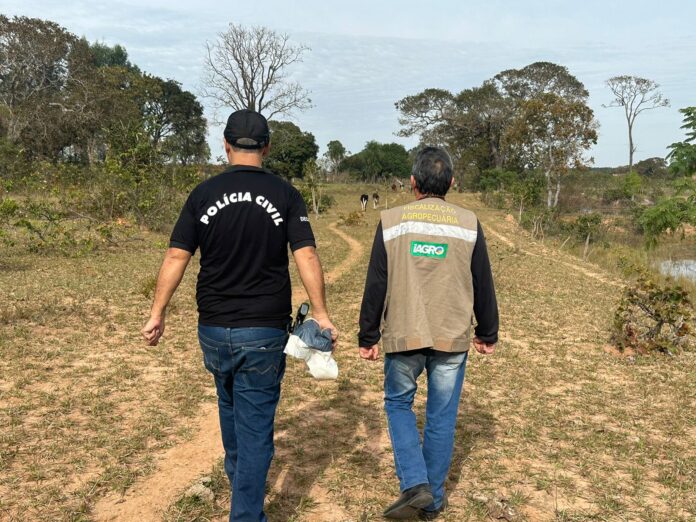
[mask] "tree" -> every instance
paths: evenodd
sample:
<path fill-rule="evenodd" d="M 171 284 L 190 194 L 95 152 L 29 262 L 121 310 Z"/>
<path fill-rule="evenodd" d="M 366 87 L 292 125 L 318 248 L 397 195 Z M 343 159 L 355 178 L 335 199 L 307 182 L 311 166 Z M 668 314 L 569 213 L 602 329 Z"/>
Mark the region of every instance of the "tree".
<path fill-rule="evenodd" d="M 357 178 L 363 181 L 369 181 L 373 183 L 386 180 L 392 177 L 400 178 L 409 177 L 411 170 L 411 161 L 408 153 L 402 145 L 394 143 L 383 144 L 370 140 L 362 151 L 345 159 L 341 167 L 349 171 Z"/>
<path fill-rule="evenodd" d="M 586 101 L 589 95 L 583 84 L 563 66 L 548 62 L 536 62 L 519 69 L 511 69 L 500 72 L 493 78 L 493 82 L 499 91 L 514 100 L 520 102 L 546 94 L 552 94 L 569 101 Z"/>
<path fill-rule="evenodd" d="M 167 158 L 184 164 L 207 159 L 209 152 L 205 141 L 206 121 L 203 115 L 203 108 L 192 93 L 182 89 L 180 84 L 173 80 L 165 80 L 152 76 L 145 76 L 145 83 L 144 98 L 142 108 L 145 128 L 149 135 L 154 149 L 158 150 Z"/>
<path fill-rule="evenodd" d="M 638 172 L 634 171 L 629 171 L 624 178 L 622 185 L 622 189 L 626 197 L 630 197 L 631 201 L 635 201 L 635 196 L 639 194 L 643 187 L 643 182 L 642 178 Z"/>
<path fill-rule="evenodd" d="M 270 151 L 265 163 L 266 167 L 278 174 L 288 179 L 293 178 L 302 178 L 304 173 L 303 168 L 308 160 L 316 160 L 319 148 L 316 143 L 314 135 L 308 132 L 304 132 L 294 123 L 286 121 L 270 121 L 269 125 L 271 132 L 271 142 Z"/>
<path fill-rule="evenodd" d="M 73 90 L 88 74 L 90 56 L 87 48 L 73 35 L 57 24 L 39 19 L 20 17 L 8 18 L 0 14 L 0 110 L 7 139 L 12 143 L 22 143 L 33 156 L 53 157 L 68 144 L 71 136 L 79 126 L 83 107 L 79 105 L 80 99 L 72 96 Z"/>
<path fill-rule="evenodd" d="M 226 32 L 218 33 L 217 41 L 205 43 L 207 52 L 204 60 L 203 95 L 210 98 L 220 107 L 231 107 L 236 110 L 250 109 L 264 114 L 269 120 L 279 114 L 287 115 L 296 110 L 304 110 L 312 106 L 307 91 L 302 88 L 300 84 L 289 79 L 288 74 L 289 67 L 302 60 L 302 56 L 309 48 L 303 45 L 294 45 L 290 43 L 289 36 L 264 27 L 254 27 L 248 28 L 231 23 Z"/>
<path fill-rule="evenodd" d="M 515 117 L 507 130 L 504 138 L 506 147 L 519 157 L 526 169 L 542 171 L 546 179 L 547 199 L 547 208 L 555 208 L 558 204 L 561 187 L 561 178 L 572 168 L 579 168 L 585 163 L 584 152 L 597 142 L 597 124 L 594 119 L 593 112 L 582 100 L 570 101 L 552 93 L 546 93 L 520 103 Z"/>
<path fill-rule="evenodd" d="M 696 183 L 688 177 L 675 183 L 675 194 L 671 197 L 664 198 L 655 205 L 645 208 L 637 218 L 637 222 L 644 234 L 646 246 L 651 249 L 656 246 L 660 237 L 666 232 L 673 234 L 680 230 L 684 232 L 685 225 L 696 226 Z"/>
<path fill-rule="evenodd" d="M 629 148 L 629 172 L 633 167 L 633 159 L 636 149 L 633 139 L 633 129 L 637 116 L 644 111 L 669 106 L 669 102 L 659 91 L 659 84 L 651 80 L 634 76 L 623 75 L 609 78 L 606 83 L 614 97 L 613 101 L 603 107 L 623 107 L 628 128 Z"/>
<path fill-rule="evenodd" d="M 96 67 L 123 67 L 134 72 L 140 72 L 139 68 L 128 60 L 128 54 L 125 48 L 121 45 L 117 44 L 112 47 L 102 42 L 95 42 L 91 44 L 88 43 L 93 59 L 93 62 Z M 86 41 L 83 36 L 83 40 Z"/>
<path fill-rule="evenodd" d="M 454 159 L 456 172 L 474 171 L 475 177 L 490 169 L 510 169 L 520 171 L 524 169 L 524 158 L 515 155 L 516 150 L 503 146 L 503 138 L 523 103 L 546 94 L 552 94 L 569 102 L 586 102 L 589 95 L 583 84 L 569 72 L 567 68 L 550 62 L 536 62 L 519 69 L 511 69 L 501 72 L 478 87 L 466 89 L 455 95 L 449 91 L 440 89 L 427 89 L 416 95 L 406 97 L 395 104 L 400 113 L 401 136 L 419 135 L 422 143 L 446 146 Z"/>
<path fill-rule="evenodd" d="M 670 162 L 670 169 L 674 174 L 689 176 L 696 172 L 696 143 L 692 143 L 696 140 L 696 107 L 688 107 L 679 110 L 685 115 L 681 128 L 687 130 L 687 138 L 682 142 L 673 143 L 669 147 L 671 150 L 667 157 Z"/>
<path fill-rule="evenodd" d="M 342 161 L 345 159 L 347 151 L 341 142 L 337 140 L 331 140 L 327 145 L 327 150 L 324 155 L 328 163 L 329 169 L 332 173 L 336 173 Z"/>

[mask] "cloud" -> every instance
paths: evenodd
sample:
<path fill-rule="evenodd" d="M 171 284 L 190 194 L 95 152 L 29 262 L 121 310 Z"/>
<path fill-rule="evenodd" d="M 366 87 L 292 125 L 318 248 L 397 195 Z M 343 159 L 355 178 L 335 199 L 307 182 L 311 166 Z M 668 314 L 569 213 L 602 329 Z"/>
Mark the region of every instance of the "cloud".
<path fill-rule="evenodd" d="M 603 81 L 616 74 L 637 74 L 656 80 L 672 103 L 672 108 L 643 113 L 636 124 L 637 157 L 664 156 L 668 144 L 681 139 L 679 108 L 694 104 L 696 40 L 690 23 L 696 15 L 696 4 L 665 0 L 658 11 L 649 0 L 635 0 L 628 11 L 622 2 L 591 0 L 581 3 L 540 0 L 513 3 L 503 0 L 483 2 L 437 0 L 426 4 L 412 0 L 378 2 L 361 0 L 345 3 L 305 0 L 301 6 L 277 0 L 267 0 L 261 10 L 256 4 L 222 4 L 208 0 L 195 2 L 151 0 L 144 5 L 134 0 L 105 2 L 78 0 L 70 2 L 4 0 L 2 11 L 9 15 L 19 14 L 50 19 L 89 39 L 124 44 L 132 60 L 149 73 L 180 81 L 186 89 L 198 92 L 205 43 L 232 21 L 250 25 L 259 24 L 290 32 L 293 40 L 308 44 L 312 49 L 291 75 L 311 91 L 314 108 L 293 118 L 302 128 L 314 133 L 320 146 L 339 138 L 350 150 L 359 151 L 367 140 L 396 141 L 412 147 L 416 141 L 394 137 L 398 124 L 394 102 L 431 86 L 457 91 L 478 85 L 503 69 L 520 67 L 537 60 L 549 60 L 566 66 L 590 89 L 590 103 L 601 124 L 599 143 L 592 152 L 599 164 L 625 164 L 627 156 L 626 130 L 621 111 L 601 107 L 611 99 Z M 212 125 L 210 130 L 212 155 L 221 154 L 221 129 Z"/>

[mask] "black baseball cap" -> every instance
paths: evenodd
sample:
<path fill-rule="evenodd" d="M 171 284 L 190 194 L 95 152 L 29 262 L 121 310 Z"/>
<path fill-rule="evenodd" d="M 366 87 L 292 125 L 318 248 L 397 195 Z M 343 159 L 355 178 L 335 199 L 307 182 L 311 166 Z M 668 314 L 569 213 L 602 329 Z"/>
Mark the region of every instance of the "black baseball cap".
<path fill-rule="evenodd" d="M 225 140 L 230 144 L 236 147 L 244 149 L 261 149 L 269 143 L 270 139 L 270 132 L 267 120 L 264 116 L 257 112 L 249 109 L 244 109 L 232 113 L 229 117 L 224 132 Z"/>

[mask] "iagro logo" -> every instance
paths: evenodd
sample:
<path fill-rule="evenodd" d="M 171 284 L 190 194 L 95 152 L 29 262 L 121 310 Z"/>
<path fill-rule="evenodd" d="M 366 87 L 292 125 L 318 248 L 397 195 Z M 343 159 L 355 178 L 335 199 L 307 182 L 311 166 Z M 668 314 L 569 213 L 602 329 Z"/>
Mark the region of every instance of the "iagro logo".
<path fill-rule="evenodd" d="M 448 244 L 442 244 L 416 241 L 412 241 L 410 251 L 411 255 L 418 257 L 428 257 L 442 259 L 446 257 L 448 246 Z"/>

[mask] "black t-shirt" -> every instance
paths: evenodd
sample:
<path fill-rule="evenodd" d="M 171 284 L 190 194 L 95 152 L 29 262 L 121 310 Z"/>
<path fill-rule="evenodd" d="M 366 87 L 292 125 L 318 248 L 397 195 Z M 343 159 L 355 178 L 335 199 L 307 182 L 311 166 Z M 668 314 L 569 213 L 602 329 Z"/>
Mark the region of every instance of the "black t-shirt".
<path fill-rule="evenodd" d="M 171 235 L 170 246 L 194 253 L 200 247 L 200 269 L 197 286 L 197 299 L 200 323 L 213 326 L 236 327 L 266 326 L 284 328 L 291 319 L 291 287 L 288 266 L 288 243 L 293 251 L 306 246 L 316 246 L 303 199 L 297 189 L 270 171 L 248 166 L 233 166 L 224 172 L 198 185 L 190 194 Z"/>

